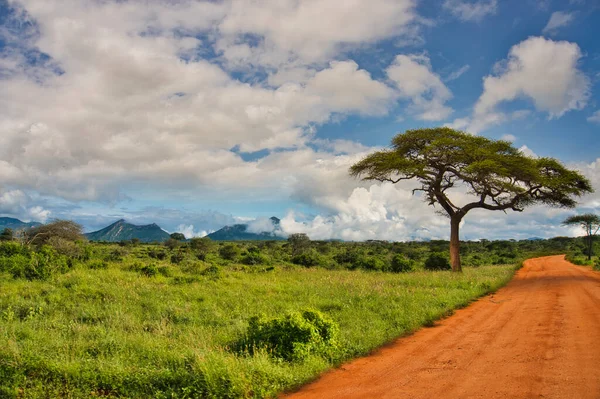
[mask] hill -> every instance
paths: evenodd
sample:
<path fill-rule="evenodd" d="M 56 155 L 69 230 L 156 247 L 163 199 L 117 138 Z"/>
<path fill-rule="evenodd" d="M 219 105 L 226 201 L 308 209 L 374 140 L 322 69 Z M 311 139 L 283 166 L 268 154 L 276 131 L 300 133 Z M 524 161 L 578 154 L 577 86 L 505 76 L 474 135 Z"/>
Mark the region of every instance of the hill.
<path fill-rule="evenodd" d="M 41 225 L 40 223 L 34 222 L 24 222 L 18 219 L 7 217 L 0 217 L 0 232 L 6 228 L 10 228 L 14 231 L 22 229 L 27 229 Z"/>
<path fill-rule="evenodd" d="M 257 233 L 248 231 L 249 226 L 246 224 L 237 224 L 230 226 L 226 226 L 219 230 L 208 235 L 209 238 L 216 241 L 233 241 L 256 240 L 260 241 L 277 240 L 283 240 L 287 239 L 284 237 L 280 227 L 280 219 L 271 216 L 270 220 L 272 224 L 272 231 L 265 231 Z"/>
<path fill-rule="evenodd" d="M 119 242 L 125 240 L 130 240 L 134 238 L 138 239 L 142 242 L 162 242 L 169 239 L 169 234 L 163 230 L 156 224 L 152 224 L 139 226 L 128 223 L 122 219 L 100 230 L 85 234 L 90 241 L 96 241 Z"/>

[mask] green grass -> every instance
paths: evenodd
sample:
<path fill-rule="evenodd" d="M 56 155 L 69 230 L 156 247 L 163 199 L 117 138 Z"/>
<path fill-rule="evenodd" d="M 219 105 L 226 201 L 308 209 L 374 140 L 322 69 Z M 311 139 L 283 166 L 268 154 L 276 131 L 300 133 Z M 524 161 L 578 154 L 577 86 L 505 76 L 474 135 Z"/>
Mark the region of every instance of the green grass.
<path fill-rule="evenodd" d="M 179 266 L 166 266 L 153 277 L 148 277 L 125 264 L 109 263 L 107 269 L 90 269 L 80 265 L 73 270 L 45 281 L 14 280 L 8 273 L 0 274 L 0 397 L 39 398 L 85 398 L 97 396 L 138 398 L 235 397 L 270 397 L 313 379 L 325 370 L 357 356 L 364 355 L 387 342 L 429 324 L 476 298 L 505 284 L 513 274 L 514 266 L 486 266 L 466 269 L 459 275 L 448 272 L 420 272 L 401 274 L 375 272 L 278 267 L 270 271 L 251 272 L 252 268 L 237 270 L 233 267 L 224 267 L 220 273 L 203 275 L 197 270 L 183 272 Z M 331 358 L 311 357 L 301 362 L 283 362 L 260 352 L 247 356 L 234 353 L 228 348 L 245 333 L 250 316 L 261 314 L 276 316 L 288 311 L 306 308 L 320 310 L 339 324 L 341 335 L 339 347 Z"/>

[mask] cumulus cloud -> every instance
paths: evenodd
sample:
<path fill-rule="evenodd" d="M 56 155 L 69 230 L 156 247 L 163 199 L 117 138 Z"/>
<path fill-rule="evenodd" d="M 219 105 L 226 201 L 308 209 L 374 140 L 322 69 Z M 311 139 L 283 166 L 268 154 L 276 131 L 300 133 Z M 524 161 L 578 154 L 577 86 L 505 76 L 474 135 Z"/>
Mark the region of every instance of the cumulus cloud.
<path fill-rule="evenodd" d="M 497 110 L 500 104 L 524 98 L 530 100 L 537 111 L 547 113 L 550 118 L 558 118 L 572 110 L 581 110 L 586 106 L 590 95 L 590 79 L 578 68 L 582 55 L 581 50 L 577 44 L 565 41 L 555 41 L 539 37 L 532 37 L 511 48 L 507 59 L 497 64 L 495 68 L 495 74 L 485 77 L 483 81 L 483 92 L 475 105 L 472 117 L 457 119 L 448 126 L 461 126 L 474 134 L 504 122 L 523 118 L 529 115 L 530 110 L 518 110 L 510 114 Z"/>
<path fill-rule="evenodd" d="M 456 17 L 464 21 L 474 21 L 478 22 L 488 15 L 496 14 L 497 8 L 497 0 L 477 0 L 473 1 L 461 0 L 445 0 L 443 4 L 443 8 L 451 12 Z"/>
<path fill-rule="evenodd" d="M 395 90 L 372 76 L 351 60 L 330 61 L 350 48 L 390 37 L 402 37 L 414 34 L 417 17 L 413 0 L 387 0 L 346 2 L 286 1 L 255 2 L 244 0 L 217 2 L 124 2 L 12 0 L 12 26 L 30 27 L 31 32 L 21 35 L 12 30 L 4 35 L 12 50 L 0 56 L 5 71 L 0 89 L 0 177 L 5 183 L 76 201 L 107 201 L 115 203 L 127 198 L 122 188 L 134 182 L 165 187 L 210 186 L 215 189 L 245 188 L 254 183 L 261 185 L 261 164 L 246 162 L 233 148 L 243 152 L 301 148 L 313 139 L 315 126 L 349 114 L 384 115 L 398 96 Z M 254 62 L 268 72 L 260 79 L 251 72 L 240 77 L 228 71 L 230 64 L 245 53 L 257 60 L 239 59 L 246 67 Z M 24 68 L 26 58 L 36 53 L 42 61 Z"/>
<path fill-rule="evenodd" d="M 14 217 L 24 221 L 46 222 L 50 216 L 51 212 L 41 206 L 33 204 L 35 203 L 33 198 L 28 194 L 21 190 L 17 190 L 13 189 L 5 190 L 0 189 L 0 215 Z"/>
<path fill-rule="evenodd" d="M 401 97 L 412 101 L 409 109 L 419 119 L 429 121 L 435 121 L 443 119 L 449 116 L 454 111 L 445 104 L 452 98 L 452 94 L 442 81 L 440 77 L 432 71 L 430 60 L 426 55 L 398 55 L 393 63 L 386 71 L 389 78 L 395 85 L 399 91 Z"/>
<path fill-rule="evenodd" d="M 574 19 L 575 15 L 572 13 L 557 11 L 558 12 L 553 12 L 547 24 L 542 31 L 545 34 L 552 34 L 556 33 L 558 29 L 569 25 Z"/>
<path fill-rule="evenodd" d="M 532 37 L 512 47 L 508 58 L 503 66 L 499 68 L 501 72 L 495 76 L 484 77 L 484 90 L 475 107 L 475 113 L 479 115 L 486 114 L 493 110 L 501 102 L 513 100 L 520 97 L 525 97 L 532 100 L 537 110 L 548 113 L 552 117 L 559 117 L 568 111 L 581 109 L 586 105 L 589 94 L 590 81 L 582 71 L 578 69 L 578 63 L 582 56 L 581 50 L 577 44 L 564 41 L 554 41 L 538 37 Z"/>

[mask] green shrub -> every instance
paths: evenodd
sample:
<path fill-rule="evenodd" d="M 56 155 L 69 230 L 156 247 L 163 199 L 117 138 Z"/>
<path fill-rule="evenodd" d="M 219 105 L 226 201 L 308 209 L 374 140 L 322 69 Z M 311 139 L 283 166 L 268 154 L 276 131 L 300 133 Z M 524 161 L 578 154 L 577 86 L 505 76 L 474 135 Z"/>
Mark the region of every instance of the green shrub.
<path fill-rule="evenodd" d="M 221 275 L 222 271 L 221 267 L 220 267 L 216 265 L 211 265 L 201 272 L 202 275 L 208 277 L 217 278 Z"/>
<path fill-rule="evenodd" d="M 121 247 L 117 247 L 113 249 L 105 256 L 105 261 L 116 262 L 122 262 L 124 257 L 128 254 L 128 251 L 124 248 Z"/>
<path fill-rule="evenodd" d="M 106 269 L 108 268 L 108 264 L 106 261 L 100 260 L 95 260 L 87 263 L 87 267 L 91 269 Z"/>
<path fill-rule="evenodd" d="M 18 254 L 28 256 L 30 255 L 30 250 L 25 246 L 17 242 L 11 241 L 6 241 L 4 242 L 0 242 L 0 257 L 10 257 Z"/>
<path fill-rule="evenodd" d="M 232 261 L 234 260 L 240 255 L 240 251 L 237 245 L 233 244 L 226 244 L 219 249 L 219 256 L 224 259 L 227 260 Z"/>
<path fill-rule="evenodd" d="M 154 259 L 161 260 L 165 260 L 167 256 L 167 252 L 163 249 L 156 248 L 152 248 L 147 251 L 149 257 Z"/>
<path fill-rule="evenodd" d="M 170 259 L 171 263 L 175 264 L 179 264 L 180 263 L 185 259 L 185 255 L 182 251 L 178 251 L 178 252 L 172 254 Z"/>
<path fill-rule="evenodd" d="M 386 262 L 382 259 L 376 256 L 372 255 L 359 256 L 353 265 L 352 265 L 354 269 L 360 268 L 361 269 L 375 271 L 380 271 L 386 268 Z"/>
<path fill-rule="evenodd" d="M 593 270 L 600 271 L 600 257 L 596 259 L 595 258 L 594 267 L 593 265 Z"/>
<path fill-rule="evenodd" d="M 295 264 L 307 267 L 319 266 L 322 262 L 321 257 L 315 250 L 309 250 L 299 254 L 292 257 L 291 262 Z"/>
<path fill-rule="evenodd" d="M 249 251 L 247 254 L 242 257 L 241 262 L 242 263 L 248 265 L 261 265 L 267 263 L 268 263 L 268 261 L 266 257 L 260 253 L 256 251 Z"/>
<path fill-rule="evenodd" d="M 425 262 L 424 266 L 426 270 L 452 270 L 448 260 L 444 254 L 434 252 L 429 255 Z"/>
<path fill-rule="evenodd" d="M 156 265 L 152 264 L 149 264 L 142 266 L 139 271 L 141 274 L 147 277 L 152 277 L 158 274 L 159 271 Z"/>
<path fill-rule="evenodd" d="M 72 266 L 72 264 L 69 259 L 62 255 L 57 254 L 50 246 L 43 246 L 39 252 L 33 252 L 28 262 L 25 262 L 23 258 L 18 263 L 14 263 L 11 272 L 14 278 L 25 278 L 29 280 L 33 280 L 37 279 L 44 280 L 56 274 L 67 272 Z"/>
<path fill-rule="evenodd" d="M 256 350 L 264 349 L 273 357 L 289 361 L 302 360 L 311 354 L 325 356 L 337 347 L 337 342 L 339 334 L 339 328 L 336 323 L 319 312 L 311 310 L 306 310 L 299 312 L 291 312 L 277 318 L 267 319 L 262 316 L 255 316 L 250 319 L 246 336 L 237 347 L 252 354 Z"/>
<path fill-rule="evenodd" d="M 413 261 L 405 257 L 404 255 L 396 254 L 392 259 L 391 264 L 390 271 L 397 273 L 412 272 L 416 270 L 415 265 Z"/>

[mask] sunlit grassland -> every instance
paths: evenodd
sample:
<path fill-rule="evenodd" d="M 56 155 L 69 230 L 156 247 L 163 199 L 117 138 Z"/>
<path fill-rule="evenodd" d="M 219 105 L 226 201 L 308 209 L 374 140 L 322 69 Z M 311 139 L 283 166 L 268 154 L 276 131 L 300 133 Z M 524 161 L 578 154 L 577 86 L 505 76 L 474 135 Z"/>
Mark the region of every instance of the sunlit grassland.
<path fill-rule="evenodd" d="M 428 324 L 507 282 L 513 274 L 514 266 L 485 266 L 465 269 L 463 274 L 422 271 L 404 274 L 276 266 L 273 270 L 224 268 L 219 274 L 184 273 L 178 266 L 165 266 L 163 273 L 150 277 L 131 270 L 128 264 L 110 263 L 108 269 L 93 270 L 81 265 L 67 273 L 42 281 L 15 280 L 8 274 L 0 274 L 0 396 L 25 398 L 84 397 L 98 396 L 142 398 L 153 397 L 270 397 L 309 381 L 325 370 L 351 358 L 366 354 L 378 346 Z M 290 363 L 274 359 L 263 353 L 247 356 L 229 350 L 230 345 L 244 334 L 251 316 L 262 314 L 276 316 L 288 311 L 307 308 L 320 310 L 338 323 L 341 331 L 340 345 L 331 359 L 313 356 L 302 362 Z"/>

